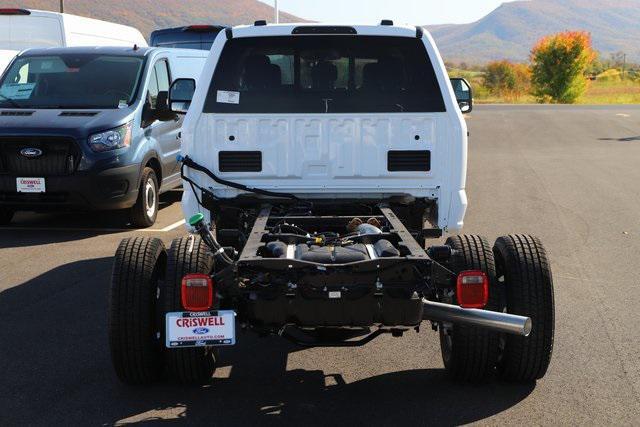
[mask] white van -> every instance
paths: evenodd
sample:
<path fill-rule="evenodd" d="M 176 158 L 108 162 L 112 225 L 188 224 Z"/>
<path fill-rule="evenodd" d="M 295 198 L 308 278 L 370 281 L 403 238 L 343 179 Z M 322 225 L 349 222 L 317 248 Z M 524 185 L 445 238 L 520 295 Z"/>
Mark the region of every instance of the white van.
<path fill-rule="evenodd" d="M 13 8 L 1 8 L 0 13 L 0 75 L 7 65 L 19 51 L 29 48 L 60 47 L 89 46 L 133 46 L 146 47 L 147 43 L 143 35 L 136 28 L 109 22 L 67 14 L 53 12 Z"/>
<path fill-rule="evenodd" d="M 7 66 L 16 55 L 19 52 L 12 50 L 0 50 L 0 74 L 2 73 Z"/>

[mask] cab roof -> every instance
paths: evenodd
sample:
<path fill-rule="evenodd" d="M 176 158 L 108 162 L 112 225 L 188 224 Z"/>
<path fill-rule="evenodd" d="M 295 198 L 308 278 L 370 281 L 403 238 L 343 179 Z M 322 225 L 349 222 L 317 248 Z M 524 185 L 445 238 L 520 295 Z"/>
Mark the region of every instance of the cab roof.
<path fill-rule="evenodd" d="M 258 21 L 253 25 L 243 25 L 234 27 L 227 30 L 227 37 L 230 36 L 229 32 L 235 37 L 258 37 L 304 35 L 349 35 L 410 37 L 421 37 L 425 30 L 421 27 L 398 25 L 391 25 L 391 21 L 383 21 L 385 24 L 371 25 L 358 25 L 323 23 L 298 23 L 276 24 L 267 24 L 263 21 Z"/>

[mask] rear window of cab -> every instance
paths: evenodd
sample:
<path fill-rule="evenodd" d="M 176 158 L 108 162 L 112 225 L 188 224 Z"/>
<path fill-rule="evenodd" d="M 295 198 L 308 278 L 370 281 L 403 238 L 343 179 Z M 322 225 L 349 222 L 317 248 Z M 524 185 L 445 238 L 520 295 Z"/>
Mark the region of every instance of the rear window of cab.
<path fill-rule="evenodd" d="M 404 37 L 358 36 L 315 36 L 299 36 L 240 38 L 229 40 L 225 45 L 210 85 L 204 109 L 205 113 L 362 113 L 445 112 L 445 107 L 434 69 L 421 39 Z"/>

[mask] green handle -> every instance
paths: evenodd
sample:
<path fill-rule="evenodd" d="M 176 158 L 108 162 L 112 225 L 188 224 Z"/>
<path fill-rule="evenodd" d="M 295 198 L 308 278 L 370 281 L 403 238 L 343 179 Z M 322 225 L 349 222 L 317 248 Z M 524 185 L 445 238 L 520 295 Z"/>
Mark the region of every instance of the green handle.
<path fill-rule="evenodd" d="M 204 219 L 204 214 L 199 212 L 192 216 L 189 220 L 189 224 L 193 227 L 194 227 L 201 223 Z"/>

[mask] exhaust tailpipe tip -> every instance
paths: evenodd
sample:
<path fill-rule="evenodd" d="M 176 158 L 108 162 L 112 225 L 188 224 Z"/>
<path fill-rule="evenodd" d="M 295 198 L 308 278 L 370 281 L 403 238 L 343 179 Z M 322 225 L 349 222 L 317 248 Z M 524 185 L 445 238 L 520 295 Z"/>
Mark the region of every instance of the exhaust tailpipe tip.
<path fill-rule="evenodd" d="M 522 336 L 527 337 L 529 336 L 532 330 L 532 322 L 531 318 L 527 317 L 523 328 L 523 332 Z"/>
<path fill-rule="evenodd" d="M 496 312 L 487 310 L 475 309 L 466 309 L 456 305 L 446 304 L 423 299 L 423 320 L 428 320 L 438 322 L 446 322 L 466 325 L 478 327 L 498 332 L 528 337 L 532 330 L 532 323 L 531 318 L 502 312 Z"/>

